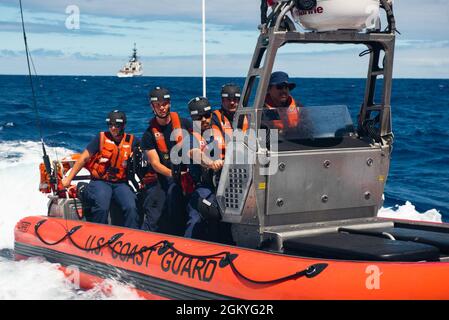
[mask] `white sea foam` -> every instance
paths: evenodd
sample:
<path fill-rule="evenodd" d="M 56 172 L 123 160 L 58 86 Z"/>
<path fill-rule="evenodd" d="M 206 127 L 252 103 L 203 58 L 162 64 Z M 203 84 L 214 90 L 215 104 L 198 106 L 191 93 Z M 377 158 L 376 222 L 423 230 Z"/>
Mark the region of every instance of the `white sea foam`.
<path fill-rule="evenodd" d="M 0 218 L 0 248 L 13 248 L 13 231 L 16 223 L 21 218 L 32 215 L 41 215 L 46 213 L 47 197 L 38 191 L 39 179 L 39 163 L 42 162 L 42 149 L 40 143 L 28 141 L 29 142 L 4 142 L 0 143 L 0 203 L 2 204 Z M 71 151 L 61 148 L 48 148 L 49 155 L 55 160 L 55 153 L 61 157 Z"/>
<path fill-rule="evenodd" d="M 400 219 L 407 220 L 422 221 L 435 222 L 442 223 L 442 215 L 435 209 L 429 210 L 423 213 L 418 212 L 415 207 L 411 202 L 407 201 L 404 205 L 397 205 L 392 208 L 382 208 L 378 213 L 379 217 Z"/>
<path fill-rule="evenodd" d="M 8 299 L 13 300 L 97 300 L 113 300 L 118 299 L 122 300 L 135 299 L 140 299 L 140 297 L 128 287 L 112 279 L 108 279 L 100 283 L 90 290 L 84 291 L 79 289 L 74 283 L 70 282 L 58 268 L 60 265 L 50 263 L 41 258 L 33 258 L 22 261 L 12 261 L 0 258 L 0 300 Z"/>
<path fill-rule="evenodd" d="M 40 143 L 28 141 L 14 141 L 12 142 L 0 142 L 0 200 L 2 205 L 0 211 L 0 248 L 13 248 L 14 242 L 14 237 L 13 233 L 15 224 L 23 217 L 34 215 L 46 215 L 47 197 L 39 192 L 38 188 L 39 180 L 39 165 L 42 161 L 42 149 Z M 58 265 L 37 259 L 17 262 L 0 258 L 0 299 L 120 299 L 139 299 L 138 295 L 127 287 L 114 280 L 108 279 L 91 290 L 85 291 L 77 290 L 75 286 L 66 280 L 62 272 L 58 270 Z M 63 148 L 46 148 L 51 159 L 61 158 L 73 152 Z"/>
<path fill-rule="evenodd" d="M 47 197 L 38 191 L 39 175 L 38 165 L 42 160 L 42 151 L 40 143 L 31 141 L 23 142 L 16 141 L 14 142 L 0 142 L 0 198 L 2 206 L 0 216 L 0 248 L 13 248 L 14 239 L 13 234 L 14 226 L 21 218 L 32 215 L 44 215 L 46 211 Z M 121 284 L 114 280 L 109 279 L 91 290 L 85 291 L 77 290 L 73 284 L 67 281 L 57 265 L 38 259 L 16 262 L 0 258 L 0 299 L 138 299 L 137 295 L 126 286 Z M 404 205 L 388 208 L 382 208 L 379 212 L 379 216 L 393 218 L 441 222 L 441 216 L 437 210 L 430 210 L 424 213 L 418 213 L 412 203 L 408 202 Z M 60 158 L 72 152 L 63 148 L 48 148 L 48 153 L 52 159 L 56 159 L 56 155 Z"/>

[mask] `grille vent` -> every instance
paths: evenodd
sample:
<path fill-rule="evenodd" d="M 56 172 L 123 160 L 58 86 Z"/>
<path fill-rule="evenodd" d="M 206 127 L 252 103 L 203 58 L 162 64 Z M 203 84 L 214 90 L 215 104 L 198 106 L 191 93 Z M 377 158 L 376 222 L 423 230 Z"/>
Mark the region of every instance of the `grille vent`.
<path fill-rule="evenodd" d="M 238 209 L 242 201 L 243 195 L 243 191 L 247 184 L 249 176 L 248 175 L 247 169 L 241 168 L 233 168 L 229 170 L 227 187 L 225 189 L 225 204 L 226 208 L 234 209 Z"/>

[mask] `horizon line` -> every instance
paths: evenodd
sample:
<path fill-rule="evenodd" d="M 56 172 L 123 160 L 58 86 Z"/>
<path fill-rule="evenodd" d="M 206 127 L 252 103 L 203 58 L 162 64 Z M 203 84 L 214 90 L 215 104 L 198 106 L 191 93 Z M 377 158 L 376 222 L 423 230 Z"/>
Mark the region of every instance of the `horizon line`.
<path fill-rule="evenodd" d="M 32 75 L 35 77 L 95 77 L 99 77 L 120 78 L 115 75 L 95 75 L 73 74 L 45 74 L 43 75 Z M 366 77 L 335 77 L 331 76 L 327 77 L 313 76 L 312 77 L 308 76 L 303 77 L 301 76 L 291 76 L 291 78 L 314 79 L 366 79 Z M 152 76 L 148 76 L 130 77 L 138 79 L 141 78 L 195 78 L 202 79 L 202 76 L 197 76 L 183 75 L 175 76 L 169 75 L 167 76 L 156 75 Z M 417 77 L 393 77 L 393 79 L 400 80 L 449 80 L 449 75 L 447 78 Z M 248 76 L 207 76 L 207 78 L 237 78 L 246 79 Z M 6 76 L 21 76 L 28 77 L 28 74 L 0 74 L 1 77 Z M 131 79 L 129 78 L 121 78 L 124 79 Z"/>

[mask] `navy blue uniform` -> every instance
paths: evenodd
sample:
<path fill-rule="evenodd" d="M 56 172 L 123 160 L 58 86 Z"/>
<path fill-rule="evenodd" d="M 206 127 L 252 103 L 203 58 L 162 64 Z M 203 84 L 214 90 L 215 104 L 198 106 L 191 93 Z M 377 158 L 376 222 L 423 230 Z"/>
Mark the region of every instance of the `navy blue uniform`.
<path fill-rule="evenodd" d="M 204 201 L 214 207 L 218 209 L 218 204 L 215 193 L 214 176 L 213 170 L 205 168 L 198 164 L 190 164 L 189 169 L 192 177 L 195 183 L 195 190 L 192 194 L 187 205 L 188 219 L 186 231 L 184 235 L 186 237 L 210 241 L 231 243 L 230 231 L 229 224 L 220 222 L 219 219 L 213 219 L 206 217 L 200 208 L 200 203 Z M 195 148 L 198 148 L 199 144 L 193 135 L 190 140 L 194 142 Z M 213 136 L 207 142 L 209 147 L 213 145 Z"/>
<path fill-rule="evenodd" d="M 158 174 L 158 180 L 145 186 L 146 188 L 145 195 L 145 199 L 143 203 L 144 217 L 142 228 L 143 230 L 160 232 L 178 235 L 184 234 L 186 220 L 185 205 L 185 201 L 181 187 L 173 178 L 168 177 Z M 150 126 L 144 133 L 141 142 L 141 148 L 145 153 L 150 150 L 158 150 L 156 140 Z M 174 146 L 175 142 L 170 140 L 170 136 L 173 130 L 171 121 L 167 126 L 160 126 L 166 144 L 169 150 Z M 191 127 L 191 122 L 185 118 L 180 118 L 182 128 L 188 131 Z M 161 163 L 171 169 L 171 164 L 169 159 L 160 159 Z"/>
<path fill-rule="evenodd" d="M 91 205 L 91 214 L 86 216 L 86 220 L 92 222 L 104 224 L 108 224 L 108 217 L 111 201 L 114 200 L 121 210 L 123 214 L 124 227 L 139 229 L 138 219 L 138 215 L 136 203 L 136 195 L 131 189 L 127 182 L 113 182 L 96 179 L 92 179 L 86 189 L 87 193 L 87 198 Z M 92 157 L 99 152 L 99 147 L 100 139 L 98 134 L 92 140 L 86 148 Z M 133 150 L 137 142 L 134 139 L 132 146 Z"/>

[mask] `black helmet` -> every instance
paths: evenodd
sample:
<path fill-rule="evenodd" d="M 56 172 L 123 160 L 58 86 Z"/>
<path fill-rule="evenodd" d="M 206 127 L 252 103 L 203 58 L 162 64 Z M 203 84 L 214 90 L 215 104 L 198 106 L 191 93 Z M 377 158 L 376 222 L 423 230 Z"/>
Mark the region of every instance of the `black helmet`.
<path fill-rule="evenodd" d="M 170 94 L 168 89 L 161 87 L 155 87 L 149 94 L 149 98 L 150 102 L 162 101 L 166 100 L 170 100 Z"/>
<path fill-rule="evenodd" d="M 125 125 L 127 120 L 124 112 L 118 110 L 114 110 L 109 113 L 106 119 L 107 124 L 116 124 L 114 125 L 122 124 L 123 126 Z"/>
<path fill-rule="evenodd" d="M 241 96 L 241 90 L 239 86 L 235 84 L 231 83 L 230 83 L 222 86 L 221 93 L 221 97 L 224 98 L 240 98 Z"/>
<path fill-rule="evenodd" d="M 188 102 L 188 106 L 190 113 L 191 117 L 193 118 L 207 114 L 210 114 L 212 109 L 208 100 L 206 97 L 195 97 Z"/>

